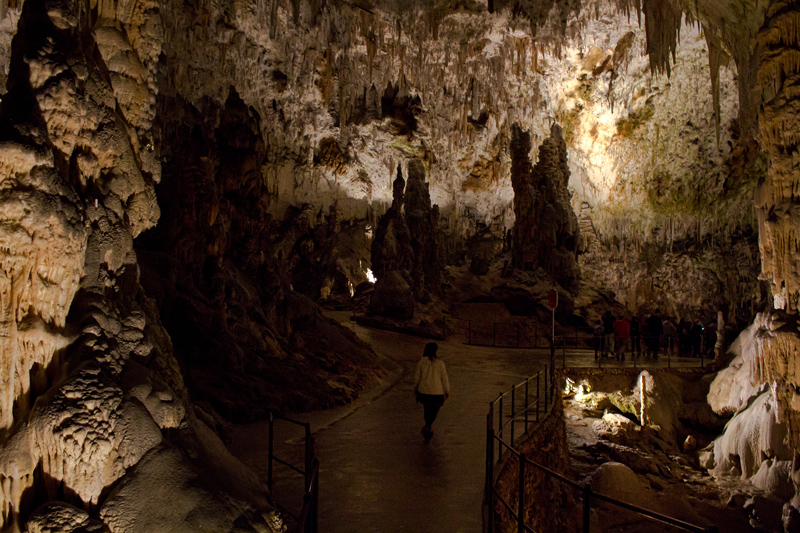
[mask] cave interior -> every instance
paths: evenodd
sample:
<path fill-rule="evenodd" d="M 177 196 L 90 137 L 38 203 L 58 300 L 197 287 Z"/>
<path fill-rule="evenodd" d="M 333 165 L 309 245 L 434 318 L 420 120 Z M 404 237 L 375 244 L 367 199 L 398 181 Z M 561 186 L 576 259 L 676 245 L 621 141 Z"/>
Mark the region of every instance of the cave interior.
<path fill-rule="evenodd" d="M 392 373 L 392 364 L 331 316 L 346 313 L 363 326 L 440 339 L 489 328 L 507 325 L 519 341 L 528 334 L 587 335 L 606 312 L 629 319 L 657 314 L 675 327 L 703 327 L 704 376 L 690 386 L 646 374 L 655 397 L 674 408 L 651 409 L 649 419 L 664 429 L 649 441 L 692 457 L 690 463 L 730 494 L 758 494 L 769 515 L 752 527 L 800 532 L 800 192 L 800 3 L 788 0 L 0 0 L 0 490 L 3 531 L 284 531 L 284 516 L 261 478 L 225 448 L 232 426 L 267 419 L 271 413 L 310 413 L 350 404 Z M 603 421 L 617 428 L 646 421 L 625 398 L 641 395 L 642 382 L 594 382 L 584 375 L 571 392 L 595 412 L 611 409 L 628 415 Z M 689 444 L 677 418 L 714 433 L 706 442 Z M 753 509 L 753 498 L 732 497 L 727 505 Z M 547 293 L 557 291 L 558 307 L 551 313 Z"/>

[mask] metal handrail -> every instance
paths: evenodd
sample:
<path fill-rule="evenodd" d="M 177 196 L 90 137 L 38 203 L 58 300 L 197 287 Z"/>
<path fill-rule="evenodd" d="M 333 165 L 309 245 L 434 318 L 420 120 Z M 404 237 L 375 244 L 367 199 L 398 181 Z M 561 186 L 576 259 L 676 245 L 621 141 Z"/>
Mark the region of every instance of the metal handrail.
<path fill-rule="evenodd" d="M 568 340 L 573 345 L 572 349 L 591 352 L 594 348 L 578 348 L 578 339 L 585 341 L 589 344 L 595 342 L 598 338 L 593 336 L 581 337 L 569 335 L 556 335 L 554 340 L 551 336 L 546 338 L 550 340 L 553 351 L 561 351 L 562 359 L 562 368 L 566 368 L 566 352 L 568 348 Z M 664 348 L 661 357 L 666 356 L 666 359 L 668 368 L 672 368 L 672 350 L 665 346 L 663 342 L 659 340 L 659 349 Z M 699 360 L 699 367 L 705 367 L 707 362 L 713 361 L 713 356 L 706 353 L 705 349 L 700 351 Z M 639 360 L 639 356 L 631 355 L 631 360 L 635 369 Z M 649 339 L 656 339 L 652 336 L 643 335 L 636 338 L 643 342 Z M 603 362 L 601 357 L 596 360 L 597 368 L 602 368 Z M 685 368 L 692 368 L 692 364 L 683 363 L 678 366 Z M 641 350 L 642 356 L 648 350 Z M 697 358 L 694 355 L 690 358 Z"/>
<path fill-rule="evenodd" d="M 674 526 L 683 530 L 698 533 L 717 533 L 719 529 L 715 526 L 703 527 L 613 498 L 605 494 L 593 492 L 589 483 L 581 484 L 553 470 L 531 460 L 523 453 L 513 447 L 513 433 L 511 443 L 507 442 L 499 435 L 494 433 L 494 405 L 502 400 L 502 396 L 490 404 L 490 410 L 487 416 L 487 441 L 485 506 L 487 506 L 488 522 L 486 532 L 494 533 L 494 503 L 496 499 L 500 501 L 517 523 L 517 533 L 532 532 L 531 528 L 524 523 L 525 495 L 525 465 L 530 465 L 568 485 L 574 489 L 581 491 L 583 502 L 583 533 L 590 533 L 591 502 L 593 497 L 652 519 Z M 518 459 L 518 506 L 517 510 L 499 494 L 494 485 L 493 479 L 494 457 L 494 441 L 496 441 Z M 503 456 L 498 445 L 499 456 Z M 555 384 L 551 381 L 550 388 Z"/>
<path fill-rule="evenodd" d="M 273 493 L 273 462 L 277 462 L 304 476 L 304 483 L 303 506 L 292 533 L 318 533 L 318 497 L 319 461 L 316 452 L 315 442 L 311 431 L 310 424 L 297 421 L 279 414 L 270 412 L 269 421 L 268 462 L 267 487 Z M 282 420 L 305 428 L 305 447 L 304 468 L 302 469 L 274 456 L 274 423 L 276 419 Z"/>
<path fill-rule="evenodd" d="M 311 464 L 311 470 L 307 487 L 303 497 L 304 504 L 296 525 L 292 533 L 316 533 L 318 530 L 318 518 L 317 514 L 318 506 L 318 487 L 319 465 L 318 459 L 314 457 Z"/>
<path fill-rule="evenodd" d="M 515 433 L 514 423 L 524 414 L 524 432 L 528 433 L 529 415 L 535 408 L 536 416 L 536 422 L 538 422 L 541 409 L 542 400 L 544 400 L 544 408 L 546 412 L 549 401 L 553 396 L 548 385 L 548 368 L 546 364 L 544 369 L 513 386 L 510 390 L 502 393 L 490 404 L 490 408 L 493 412 L 496 406 L 499 414 L 498 433 L 502 437 L 504 431 L 510 424 L 511 440 L 514 441 Z M 511 412 L 508 420 L 504 421 L 503 411 L 504 399 L 511 394 Z M 524 386 L 524 409 L 517 411 L 516 391 Z M 536 396 L 531 398 L 529 389 L 530 383 L 536 379 Z M 542 399 L 540 383 L 544 379 L 544 397 Z M 552 375 L 549 380 L 552 386 Z M 552 364 L 550 370 L 552 371 Z"/>

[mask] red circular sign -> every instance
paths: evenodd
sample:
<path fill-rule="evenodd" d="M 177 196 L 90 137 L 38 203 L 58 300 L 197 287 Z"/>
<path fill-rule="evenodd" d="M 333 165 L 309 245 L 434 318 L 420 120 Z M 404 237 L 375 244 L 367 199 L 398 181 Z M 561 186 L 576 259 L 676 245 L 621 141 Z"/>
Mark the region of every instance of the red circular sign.
<path fill-rule="evenodd" d="M 548 293 L 548 304 L 551 309 L 555 309 L 557 307 L 558 303 L 558 293 L 555 289 L 551 289 Z"/>

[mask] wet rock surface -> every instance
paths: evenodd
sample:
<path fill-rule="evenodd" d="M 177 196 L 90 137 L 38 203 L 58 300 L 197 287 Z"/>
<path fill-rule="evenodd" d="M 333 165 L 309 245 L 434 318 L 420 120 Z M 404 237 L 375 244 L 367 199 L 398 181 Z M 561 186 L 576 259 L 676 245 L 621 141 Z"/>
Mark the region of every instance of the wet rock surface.
<path fill-rule="evenodd" d="M 686 391 L 684 384 L 696 382 L 699 376 L 685 377 L 660 371 L 652 373 L 644 371 L 644 380 L 653 392 L 646 408 L 646 423 L 641 425 L 641 405 L 636 405 L 640 395 L 636 388 L 642 380 L 637 374 L 600 376 L 576 379 L 577 393 L 564 401 L 564 412 L 574 475 L 592 485 L 592 490 L 638 506 L 704 527 L 715 525 L 722 531 L 751 531 L 750 516 L 742 506 L 726 505 L 731 493 L 729 486 L 717 484 L 698 463 L 696 451 L 687 442 L 708 443 L 713 437 L 708 428 L 702 431 L 688 429 L 679 421 L 678 410 L 670 407 L 669 398 L 677 393 L 680 398 Z M 671 531 L 670 527 L 661 525 L 630 511 L 598 501 L 592 510 L 592 528 L 601 531 L 640 531 L 644 528 L 657 531 Z M 667 405 L 659 407 L 658 403 L 663 400 Z"/>

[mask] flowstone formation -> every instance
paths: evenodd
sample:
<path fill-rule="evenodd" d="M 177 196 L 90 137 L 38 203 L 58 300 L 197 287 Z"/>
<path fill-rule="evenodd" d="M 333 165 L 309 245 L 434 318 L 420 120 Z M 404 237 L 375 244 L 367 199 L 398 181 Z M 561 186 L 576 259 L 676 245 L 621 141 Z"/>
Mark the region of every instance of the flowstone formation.
<path fill-rule="evenodd" d="M 514 205 L 515 217 L 512 252 L 513 264 L 517 269 L 530 270 L 540 267 L 565 289 L 571 292 L 577 287 L 579 273 L 576 259 L 578 239 L 578 225 L 577 218 L 571 208 L 567 185 L 569 177 L 566 148 L 559 125 L 553 124 L 550 137 L 539 146 L 539 160 L 535 166 L 531 166 L 529 155 L 531 145 L 529 133 L 521 131 L 518 125 L 512 126 L 511 150 L 512 163 L 511 178 L 515 193 Z"/>
<path fill-rule="evenodd" d="M 732 416 L 723 433 L 701 455 L 701 463 L 716 477 L 724 482 L 730 479 L 742 480 L 742 494 L 755 493 L 761 498 L 768 497 L 767 504 L 773 508 L 773 515 L 782 516 L 788 532 L 800 525 L 800 514 L 797 510 L 796 488 L 798 484 L 797 444 L 799 437 L 797 388 L 800 381 L 797 354 L 799 348 L 797 317 L 781 311 L 759 313 L 753 324 L 743 331 L 729 350 L 734 357 L 727 367 L 719 372 L 709 391 L 708 402 L 715 412 L 723 416 Z"/>

